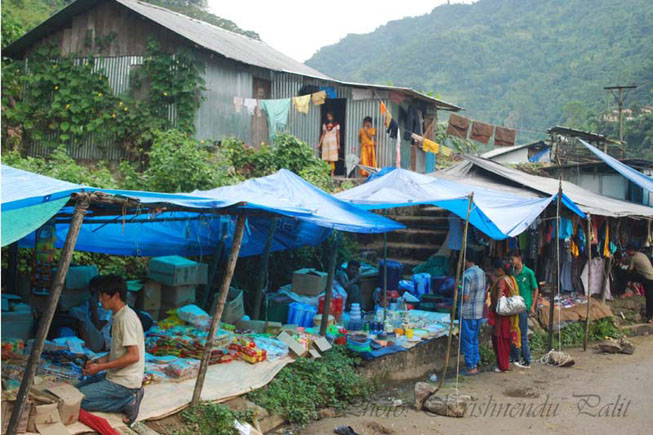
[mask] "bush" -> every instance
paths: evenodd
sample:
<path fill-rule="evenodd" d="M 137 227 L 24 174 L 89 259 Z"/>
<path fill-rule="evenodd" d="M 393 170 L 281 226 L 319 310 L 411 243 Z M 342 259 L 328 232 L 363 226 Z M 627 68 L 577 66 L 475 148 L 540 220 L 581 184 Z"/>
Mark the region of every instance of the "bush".
<path fill-rule="evenodd" d="M 233 426 L 236 419 L 242 423 L 246 422 L 252 424 L 252 415 L 251 411 L 242 412 L 232 411 L 225 405 L 217 403 L 208 403 L 186 410 L 182 412 L 182 418 L 184 422 L 191 426 L 192 430 L 187 431 L 188 434 L 197 434 L 238 435 L 238 430 Z"/>

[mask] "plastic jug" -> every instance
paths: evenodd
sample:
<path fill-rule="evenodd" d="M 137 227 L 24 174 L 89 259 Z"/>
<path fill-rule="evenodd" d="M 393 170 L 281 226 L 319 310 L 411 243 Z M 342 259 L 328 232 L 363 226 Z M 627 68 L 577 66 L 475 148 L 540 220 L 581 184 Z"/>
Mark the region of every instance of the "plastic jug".
<path fill-rule="evenodd" d="M 413 274 L 414 294 L 418 297 L 423 294 L 430 294 L 431 275 L 428 273 Z"/>

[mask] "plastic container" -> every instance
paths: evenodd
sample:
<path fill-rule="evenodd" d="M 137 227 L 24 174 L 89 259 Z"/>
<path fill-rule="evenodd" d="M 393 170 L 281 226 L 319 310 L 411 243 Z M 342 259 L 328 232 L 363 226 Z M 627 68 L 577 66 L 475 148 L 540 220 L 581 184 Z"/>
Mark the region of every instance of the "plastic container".
<path fill-rule="evenodd" d="M 414 294 L 418 296 L 425 294 L 430 294 L 431 279 L 431 275 L 428 273 L 420 273 L 413 275 Z"/>
<path fill-rule="evenodd" d="M 391 260 L 387 260 L 387 286 L 388 290 L 399 290 L 399 283 L 402 277 L 403 267 L 401 263 Z M 378 284 L 379 288 L 384 289 L 384 261 L 380 259 L 378 267 Z"/>
<path fill-rule="evenodd" d="M 272 296 L 268 299 L 267 310 L 267 320 L 274 322 L 280 322 L 282 323 L 287 322 L 289 310 L 289 306 L 292 302 L 292 299 L 284 295 L 276 295 Z"/>
<path fill-rule="evenodd" d="M 317 308 L 313 306 L 307 304 L 303 304 L 298 302 L 290 303 L 288 317 L 288 323 L 296 325 L 302 327 L 313 327 L 313 322 L 314 318 L 317 313 Z"/>
<path fill-rule="evenodd" d="M 341 295 L 337 295 L 332 297 L 330 304 L 329 310 L 329 314 L 334 316 L 338 322 L 341 318 L 343 313 L 344 307 L 344 299 Z M 318 313 L 323 315 L 324 308 L 325 296 L 319 296 Z"/>

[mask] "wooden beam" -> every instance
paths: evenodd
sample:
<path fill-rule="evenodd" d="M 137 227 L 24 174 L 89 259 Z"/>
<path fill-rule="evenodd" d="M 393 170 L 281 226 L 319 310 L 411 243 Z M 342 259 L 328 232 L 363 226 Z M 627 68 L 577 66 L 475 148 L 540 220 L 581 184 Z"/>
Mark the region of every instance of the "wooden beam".
<path fill-rule="evenodd" d="M 271 218 L 263 253 L 262 253 L 260 266 L 255 287 L 255 296 L 253 312 L 252 313 L 255 320 L 261 320 L 261 308 L 263 297 L 264 289 L 268 275 L 269 260 L 272 244 L 276 230 L 277 218 Z"/>
<path fill-rule="evenodd" d="M 331 299 L 337 259 L 337 253 L 339 242 L 339 233 L 334 229 L 330 245 L 328 273 L 325 291 L 325 299 L 320 328 L 320 336 L 326 336 Z"/>
<path fill-rule="evenodd" d="M 227 264 L 225 273 L 218 296 L 217 301 L 213 306 L 211 314 L 211 323 L 201 361 L 200 367 L 191 402 L 191 406 L 195 406 L 199 404 L 201 393 L 209 363 L 211 352 L 225 304 L 235 269 L 242 242 L 246 218 L 242 213 L 238 217 L 229 258 Z"/>
<path fill-rule="evenodd" d="M 60 257 L 50 291 L 47 307 L 40 320 L 37 331 L 20 386 L 7 429 L 7 434 L 15 434 L 17 430 L 31 387 L 38 368 L 45 341 L 56 310 L 75 247 L 84 216 L 88 207 L 88 199 L 82 195 L 78 195 L 73 218 Z"/>

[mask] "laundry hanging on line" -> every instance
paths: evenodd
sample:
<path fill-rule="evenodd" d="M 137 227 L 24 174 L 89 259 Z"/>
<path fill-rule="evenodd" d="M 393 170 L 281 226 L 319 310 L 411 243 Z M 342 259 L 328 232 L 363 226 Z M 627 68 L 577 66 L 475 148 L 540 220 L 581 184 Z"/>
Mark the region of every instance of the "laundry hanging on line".
<path fill-rule="evenodd" d="M 247 109 L 247 113 L 252 117 L 255 113 L 256 108 L 258 103 L 256 99 L 250 98 L 245 98 L 243 104 L 246 109 Z"/>
<path fill-rule="evenodd" d="M 297 111 L 304 114 L 308 114 L 310 109 L 310 105 L 311 95 L 309 94 L 310 95 L 298 96 L 300 97 L 295 97 L 292 99 L 293 105 Z"/>
<path fill-rule="evenodd" d="M 486 144 L 488 143 L 493 133 L 494 128 L 493 125 L 485 123 L 478 121 L 473 121 L 471 130 L 470 135 L 470 139 Z"/>
<path fill-rule="evenodd" d="M 453 112 L 450 116 L 448 124 L 447 133 L 448 135 L 466 139 L 470 123 L 470 120 L 464 117 L 458 115 Z"/>
<path fill-rule="evenodd" d="M 332 86 L 321 86 L 320 89 L 320 91 L 324 91 L 326 94 L 327 98 L 331 99 L 335 99 L 337 98 L 337 94 L 335 88 Z"/>
<path fill-rule="evenodd" d="M 325 91 L 322 91 L 312 94 L 312 101 L 314 105 L 323 105 L 325 102 L 327 95 Z"/>
<path fill-rule="evenodd" d="M 261 100 L 261 105 L 267 116 L 270 138 L 274 139 L 278 131 L 283 130 L 287 127 L 288 117 L 291 104 L 291 98 L 286 99 L 268 100 Z"/>
<path fill-rule="evenodd" d="M 243 105 L 244 99 L 241 97 L 234 97 L 233 102 L 234 102 L 235 110 L 236 113 L 240 113 Z"/>
<path fill-rule="evenodd" d="M 497 146 L 512 146 L 515 144 L 516 136 L 516 130 L 504 127 L 496 126 L 495 130 L 494 145 Z"/>

